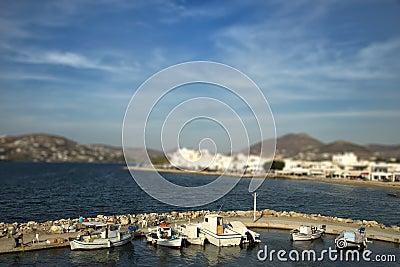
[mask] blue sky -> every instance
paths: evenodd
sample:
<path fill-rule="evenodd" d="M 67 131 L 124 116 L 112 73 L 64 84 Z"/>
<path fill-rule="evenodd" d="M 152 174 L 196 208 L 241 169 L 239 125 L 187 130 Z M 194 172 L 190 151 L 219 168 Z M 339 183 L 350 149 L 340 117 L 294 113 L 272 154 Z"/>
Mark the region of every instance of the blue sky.
<path fill-rule="evenodd" d="M 0 134 L 18 134 L 41 132 L 62 135 L 82 143 L 102 143 L 120 146 L 122 122 L 129 100 L 139 85 L 156 72 L 174 64 L 195 60 L 210 60 L 230 65 L 242 71 L 256 82 L 268 100 L 274 115 L 278 135 L 294 132 L 304 132 L 326 142 L 342 139 L 362 144 L 372 143 L 399 144 L 400 120 L 400 11 L 400 2 L 395 0 L 323 1 L 110 1 L 66 1 L 2 1 L 0 12 Z M 187 127 L 188 132 L 197 127 Z"/>

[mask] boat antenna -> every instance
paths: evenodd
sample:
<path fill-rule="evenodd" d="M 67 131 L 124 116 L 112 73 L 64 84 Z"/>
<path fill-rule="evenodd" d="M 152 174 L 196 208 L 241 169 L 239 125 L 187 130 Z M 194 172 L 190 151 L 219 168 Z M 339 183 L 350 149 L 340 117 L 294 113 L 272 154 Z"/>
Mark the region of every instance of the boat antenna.
<path fill-rule="evenodd" d="M 218 211 L 218 215 L 220 213 L 223 205 L 223 203 L 222 203 Z"/>

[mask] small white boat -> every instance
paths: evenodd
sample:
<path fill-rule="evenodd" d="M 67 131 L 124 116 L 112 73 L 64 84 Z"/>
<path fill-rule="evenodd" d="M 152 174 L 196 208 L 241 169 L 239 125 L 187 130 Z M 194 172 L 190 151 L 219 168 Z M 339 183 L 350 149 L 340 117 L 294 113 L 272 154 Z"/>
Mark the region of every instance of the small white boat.
<path fill-rule="evenodd" d="M 180 248 L 182 245 L 182 237 L 165 223 L 161 223 L 160 225 L 155 228 L 149 228 L 147 233 L 146 234 L 147 241 L 152 243 L 156 245 L 169 247 L 176 248 Z"/>
<path fill-rule="evenodd" d="M 207 240 L 212 244 L 219 247 L 232 246 L 237 246 L 241 244 L 242 239 L 242 235 L 237 233 L 238 232 L 233 231 L 228 227 L 224 225 L 222 216 L 215 214 L 205 215 L 204 220 L 201 224 L 200 228 L 200 232 L 204 234 Z"/>
<path fill-rule="evenodd" d="M 311 241 L 322 237 L 325 233 L 326 229 L 326 225 L 323 225 L 319 227 L 301 225 L 298 229 L 294 229 L 290 232 L 291 240 L 294 241 Z"/>
<path fill-rule="evenodd" d="M 99 228 L 103 229 L 100 232 L 88 233 L 84 235 L 80 235 L 74 240 L 70 242 L 71 250 L 85 250 L 100 249 L 121 246 L 131 241 L 132 237 L 131 233 L 127 232 L 120 232 L 120 225 L 108 225 L 103 223 L 97 222 L 84 222 L 83 224 L 87 227 L 96 229 Z"/>
<path fill-rule="evenodd" d="M 335 245 L 337 249 L 355 249 L 362 250 L 366 248 L 367 248 L 367 239 L 365 229 L 366 228 L 362 227 L 358 229 L 353 231 L 343 232 L 335 239 Z"/>

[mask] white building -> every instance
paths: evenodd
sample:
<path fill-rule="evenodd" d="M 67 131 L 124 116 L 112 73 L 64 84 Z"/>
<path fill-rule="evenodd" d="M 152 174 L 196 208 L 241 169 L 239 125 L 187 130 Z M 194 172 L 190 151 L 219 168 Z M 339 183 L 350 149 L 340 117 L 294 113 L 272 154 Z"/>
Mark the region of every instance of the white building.
<path fill-rule="evenodd" d="M 355 164 L 358 162 L 357 157 L 354 153 L 350 152 L 345 152 L 347 153 L 341 154 L 333 155 L 332 160 L 333 162 L 343 166 L 348 165 Z"/>
<path fill-rule="evenodd" d="M 234 173 L 240 173 L 244 172 L 249 173 L 260 173 L 264 172 L 263 166 L 267 159 L 252 155 L 245 155 L 241 153 L 231 156 L 220 154 L 212 154 L 206 149 L 200 151 L 184 148 L 182 148 L 171 154 L 169 154 L 169 158 L 172 165 L 180 169 L 198 171 L 205 170 L 223 172 L 227 171 Z"/>

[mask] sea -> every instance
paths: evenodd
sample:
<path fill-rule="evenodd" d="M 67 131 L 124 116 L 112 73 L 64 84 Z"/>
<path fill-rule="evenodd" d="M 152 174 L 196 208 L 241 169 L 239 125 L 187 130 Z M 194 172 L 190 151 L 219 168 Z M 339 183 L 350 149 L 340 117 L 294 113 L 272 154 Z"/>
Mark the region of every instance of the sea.
<path fill-rule="evenodd" d="M 41 222 L 64 218 L 95 217 L 99 214 L 107 215 L 169 212 L 173 211 L 218 210 L 253 210 L 253 196 L 248 190 L 250 180 L 243 178 L 230 192 L 220 199 L 204 206 L 189 208 L 170 206 L 148 196 L 136 183 L 122 164 L 56 163 L 17 163 L 1 162 L 0 167 L 0 221 L 5 223 L 36 221 Z M 209 244 L 204 247 L 190 246 L 177 250 L 150 246 L 143 240 L 135 240 L 125 246 L 106 250 L 78 252 L 65 248 L 23 253 L 0 255 L 0 266 L 87 266 L 91 265 L 110 266 L 252 266 L 336 266 L 344 263 L 338 259 L 333 260 L 326 257 L 321 261 L 294 261 L 290 259 L 281 261 L 276 257 L 259 260 L 265 250 L 303 251 L 313 249 L 318 252 L 334 248 L 334 236 L 327 236 L 316 242 L 297 244 L 289 241 L 288 231 L 257 229 L 261 236 L 262 243 L 253 247 L 245 247 L 217 248 Z M 257 190 L 257 210 L 270 209 L 278 211 L 290 211 L 365 220 L 373 220 L 386 225 L 400 225 L 400 199 L 386 195 L 397 191 L 379 188 L 373 188 L 308 181 L 268 179 Z M 379 262 L 375 261 L 345 262 L 345 265 L 400 266 L 400 250 L 398 245 L 374 241 L 369 247 L 373 255 L 395 255 L 396 262 Z M 196 186 L 214 181 L 216 176 L 174 173 L 162 173 L 166 179 L 177 184 L 189 186 Z"/>

